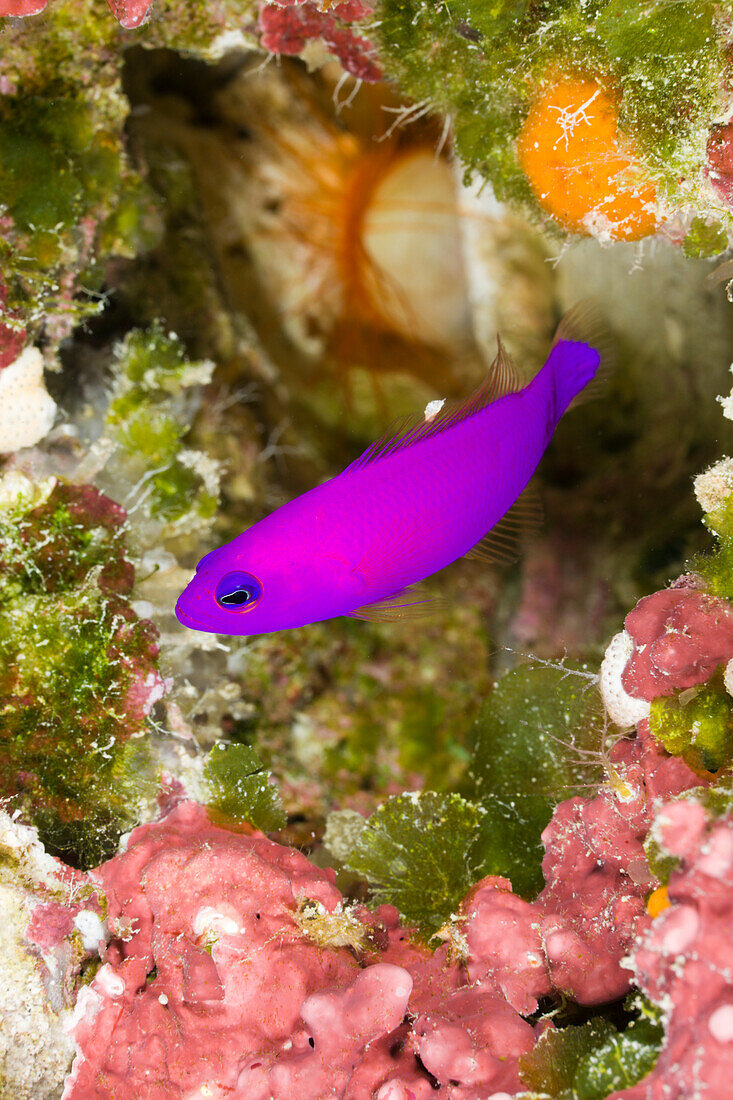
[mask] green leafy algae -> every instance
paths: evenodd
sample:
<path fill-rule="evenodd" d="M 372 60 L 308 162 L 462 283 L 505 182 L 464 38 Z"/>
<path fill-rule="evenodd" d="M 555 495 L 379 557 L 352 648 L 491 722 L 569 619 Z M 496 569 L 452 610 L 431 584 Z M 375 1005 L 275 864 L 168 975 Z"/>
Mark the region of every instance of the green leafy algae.
<path fill-rule="evenodd" d="M 682 244 L 684 255 L 694 259 L 714 257 L 725 251 L 728 246 L 728 238 L 724 227 L 718 222 L 710 222 L 698 216 L 692 219 L 692 222 Z"/>
<path fill-rule="evenodd" d="M 214 364 L 208 360 L 189 360 L 178 335 L 164 331 L 157 321 L 149 329 L 131 331 L 116 349 L 114 370 L 116 381 L 107 416 L 108 432 L 125 454 L 128 480 L 141 488 L 141 501 L 149 515 L 166 523 L 190 520 L 207 521 L 214 515 L 218 501 L 218 470 L 216 464 L 202 453 L 190 449 L 185 445 L 194 406 L 191 394 L 210 379 Z"/>
<path fill-rule="evenodd" d="M 549 1030 L 544 1033 L 533 1050 L 519 1059 L 519 1071 L 523 1081 L 532 1091 L 521 1095 L 528 1098 L 560 1100 L 601 1100 L 615 1091 L 629 1087 L 644 1078 L 654 1066 L 663 1040 L 663 1031 L 658 1008 L 639 996 L 631 996 L 626 1004 L 636 1012 L 636 1017 L 620 1033 L 608 1020 L 597 1018 L 582 1025 Z"/>
<path fill-rule="evenodd" d="M 715 538 L 717 545 L 712 553 L 696 557 L 692 563 L 693 569 L 702 575 L 713 594 L 726 598 L 733 598 L 733 495 L 728 494 L 722 499 L 716 508 L 704 514 L 703 523 Z"/>
<path fill-rule="evenodd" d="M 372 887 L 375 902 L 395 905 L 405 919 L 427 937 L 435 933 L 456 909 L 468 890 L 481 875 L 480 841 L 485 816 L 481 808 L 454 794 L 423 792 L 393 796 L 371 815 L 348 858 L 347 867 L 367 878 Z"/>
<path fill-rule="evenodd" d="M 238 744 L 226 745 L 217 743 L 208 756 L 203 776 L 211 791 L 208 805 L 231 819 L 248 822 L 263 831 L 271 831 L 282 827 L 287 821 L 278 792 L 257 753 L 249 746 Z"/>
<path fill-rule="evenodd" d="M 556 805 L 574 791 L 592 788 L 602 781 L 605 730 L 595 678 L 583 669 L 530 663 L 511 671 L 500 680 L 481 708 L 474 730 L 471 795 L 481 802 L 491 826 L 485 829 L 486 845 L 483 854 L 484 873 L 506 875 L 512 882 L 516 892 L 525 896 L 535 894 L 544 884 L 541 867 L 544 851 L 540 837 Z"/>
<path fill-rule="evenodd" d="M 651 731 L 670 754 L 682 756 L 691 767 L 716 772 L 733 761 L 733 709 L 730 696 L 722 683 L 722 675 L 719 671 L 706 683 L 698 688 L 680 692 L 668 697 L 660 697 L 652 701 L 649 720 Z"/>
<path fill-rule="evenodd" d="M 605 729 L 600 720 L 600 704 L 594 676 L 576 668 L 538 664 L 524 665 L 503 677 L 482 707 L 475 725 L 469 792 L 473 799 L 430 791 L 392 797 L 369 818 L 347 860 L 348 868 L 368 878 L 377 901 L 391 903 L 427 937 L 444 924 L 477 879 L 490 874 L 508 877 L 519 895 L 531 896 L 543 888 L 541 832 L 549 821 L 554 807 L 573 788 L 591 786 L 602 781 Z"/>

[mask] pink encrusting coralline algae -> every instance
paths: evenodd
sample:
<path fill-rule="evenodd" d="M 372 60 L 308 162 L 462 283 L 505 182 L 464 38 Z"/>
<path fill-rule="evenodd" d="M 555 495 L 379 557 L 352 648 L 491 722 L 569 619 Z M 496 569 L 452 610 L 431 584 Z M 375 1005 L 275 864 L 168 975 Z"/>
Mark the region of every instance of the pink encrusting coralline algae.
<path fill-rule="evenodd" d="M 622 675 L 623 686 L 631 696 L 649 701 L 677 690 L 689 688 L 707 681 L 716 669 L 733 658 L 733 608 L 730 604 L 703 591 L 697 578 L 688 574 L 679 578 L 673 586 L 643 598 L 626 617 L 625 628 L 633 643 L 633 650 Z"/>
<path fill-rule="evenodd" d="M 680 860 L 679 867 L 671 873 L 668 886 L 669 906 L 656 917 L 630 956 L 636 982 L 645 993 L 665 1010 L 665 1042 L 653 1072 L 632 1088 L 613 1094 L 613 1100 L 668 1100 L 679 1097 L 688 1100 L 721 1100 L 732 1095 L 731 1062 L 733 1051 L 733 814 L 712 822 L 700 804 L 683 800 L 663 806 L 653 829 L 662 852 Z"/>
<path fill-rule="evenodd" d="M 375 60 L 375 50 L 371 43 L 353 31 L 351 24 L 364 20 L 373 14 L 373 7 L 359 0 L 349 0 L 336 4 L 314 0 L 279 0 L 261 4 L 259 18 L 262 47 L 274 54 L 299 55 L 310 40 L 320 39 L 331 53 L 338 58 L 346 72 L 362 81 L 372 83 L 382 79 L 382 72 Z"/>
<path fill-rule="evenodd" d="M 302 854 L 274 843 L 254 831 L 235 832 L 213 825 L 202 806 L 184 802 L 161 822 L 134 830 L 126 850 L 90 875 L 106 893 L 110 927 L 129 931 L 108 945 L 105 964 L 79 996 L 74 1034 L 78 1053 L 64 1092 L 64 1100 L 209 1098 L 255 1100 L 391 1097 L 408 1096 L 478 1100 L 489 1091 L 521 1088 L 516 1060 L 534 1046 L 535 1030 L 487 980 L 480 989 L 468 985 L 465 970 L 442 948 L 434 954 L 408 940 L 394 909 L 386 905 L 372 914 L 359 910 L 366 939 L 359 947 L 327 946 L 309 931 L 304 906 L 337 924 L 343 900 L 330 872 L 315 868 Z"/>
<path fill-rule="evenodd" d="M 516 897 L 507 878 L 485 877 L 467 896 L 445 936 L 448 942 L 433 953 L 413 940 L 392 906 L 345 911 L 331 871 L 316 868 L 300 853 L 271 842 L 258 832 L 219 827 L 197 803 L 182 802 L 162 821 L 135 829 L 122 853 L 89 875 L 107 897 L 109 927 L 128 931 L 107 946 L 106 961 L 79 999 L 74 1035 L 78 1052 L 63 1100 L 190 1100 L 194 1097 L 241 1100 L 325 1100 L 326 1096 L 351 1100 L 481 1100 L 495 1092 L 521 1092 L 518 1058 L 531 1050 L 543 1028 L 527 1021 L 544 995 L 563 992 L 588 1005 L 612 1001 L 628 990 L 631 976 L 622 961 L 649 923 L 643 897 L 656 882 L 646 867 L 642 845 L 653 817 L 653 805 L 700 782 L 683 762 L 664 753 L 642 727 L 639 738 L 616 746 L 611 755 L 623 785 L 560 804 L 545 834 L 547 887 L 534 904 Z"/>
<path fill-rule="evenodd" d="M 647 921 L 644 898 L 656 881 L 649 871 L 643 846 L 659 802 L 700 784 L 700 779 L 681 759 L 669 756 L 650 736 L 647 723 L 641 723 L 637 738 L 619 742 L 609 753 L 615 781 L 603 786 L 593 799 L 574 797 L 559 804 L 543 834 L 545 888 L 531 905 L 514 896 L 506 879 L 489 878 L 478 884 L 461 906 L 462 930 L 468 948 L 467 969 L 472 982 L 499 988 L 509 1003 L 523 1015 L 536 1011 L 539 998 L 559 991 L 588 1006 L 612 1001 L 630 990 L 631 976 L 621 963 Z"/>
<path fill-rule="evenodd" d="M 151 0 L 107 0 L 110 10 L 124 29 L 133 29 L 139 26 L 145 19 L 151 6 Z M 0 0 L 0 17 L 26 17 L 36 15 L 43 11 L 47 4 L 47 0 Z"/>

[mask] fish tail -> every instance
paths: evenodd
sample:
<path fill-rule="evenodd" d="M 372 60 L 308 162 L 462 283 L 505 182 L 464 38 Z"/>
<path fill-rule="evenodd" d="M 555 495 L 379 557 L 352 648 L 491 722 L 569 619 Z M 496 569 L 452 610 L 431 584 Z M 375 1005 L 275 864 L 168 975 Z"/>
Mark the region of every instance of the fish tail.
<path fill-rule="evenodd" d="M 612 359 L 609 338 L 599 317 L 597 309 L 592 303 L 581 302 L 566 314 L 558 326 L 548 364 L 552 366 L 556 389 L 558 414 L 562 414 L 566 409 L 592 399 L 602 391 L 611 372 Z"/>

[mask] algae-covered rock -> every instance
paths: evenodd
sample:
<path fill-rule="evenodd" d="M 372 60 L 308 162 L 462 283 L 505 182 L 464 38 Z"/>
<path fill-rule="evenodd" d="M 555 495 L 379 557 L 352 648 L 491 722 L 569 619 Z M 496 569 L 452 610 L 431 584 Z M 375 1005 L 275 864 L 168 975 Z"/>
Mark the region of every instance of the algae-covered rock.
<path fill-rule="evenodd" d="M 74 889 L 59 873 L 62 866 L 45 852 L 34 830 L 15 821 L 6 813 L 0 810 L 0 904 L 3 916 L 0 922 L 0 1099 L 5 1100 L 56 1100 L 73 1057 L 74 1045 L 68 1029 L 72 1016 L 75 986 L 83 952 L 74 950 L 69 941 L 58 945 L 45 941 L 43 955 L 28 930 L 37 907 L 60 911 Z"/>
<path fill-rule="evenodd" d="M 146 733 L 146 716 L 167 687 L 158 667 L 157 632 L 152 624 L 136 617 L 129 603 L 134 571 L 125 551 L 124 510 L 91 486 L 69 485 L 52 479 L 36 486 L 22 475 L 10 473 L 3 478 L 0 535 L 2 626 L 0 633 L 3 704 L 0 713 L 1 794 L 38 826 L 42 837 L 53 851 L 71 853 L 83 861 L 93 860 L 113 848 L 120 832 L 135 820 L 136 805 L 151 786 L 145 744 L 138 739 Z"/>
<path fill-rule="evenodd" d="M 419 0 L 385 0 L 380 11 L 379 45 L 386 72 L 417 100 L 432 103 L 454 117 L 456 148 L 467 165 L 489 180 L 499 196 L 521 203 L 537 215 L 554 215 L 556 226 L 606 239 L 629 239 L 653 232 L 663 210 L 695 203 L 724 225 L 731 219 L 705 181 L 708 130 L 725 108 L 720 90 L 726 74 L 725 26 L 728 15 L 705 0 L 691 0 L 673 11 L 661 1 L 639 9 L 611 0 L 589 7 L 581 3 L 509 4 L 462 2 L 449 8 Z M 642 202 L 654 212 L 645 225 L 629 226 L 625 195 L 636 187 L 633 177 L 641 178 L 648 192 Z M 608 159 L 617 160 L 617 172 L 606 174 Z M 553 187 L 552 162 L 558 165 Z M 660 203 L 655 187 L 665 194 Z"/>

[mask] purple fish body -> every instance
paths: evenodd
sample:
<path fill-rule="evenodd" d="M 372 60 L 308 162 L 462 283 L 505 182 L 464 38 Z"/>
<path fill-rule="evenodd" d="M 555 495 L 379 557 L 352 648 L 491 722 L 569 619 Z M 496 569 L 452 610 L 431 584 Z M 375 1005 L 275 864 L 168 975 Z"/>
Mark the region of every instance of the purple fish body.
<path fill-rule="evenodd" d="M 195 576 L 177 601 L 176 614 L 183 626 L 230 635 L 261 634 L 345 615 L 367 616 L 370 607 L 405 609 L 425 601 L 410 596 L 409 588 L 471 551 L 504 516 L 528 484 L 566 408 L 599 371 L 600 354 L 588 344 L 560 339 L 536 377 L 521 389 L 494 397 L 498 387 L 489 379 L 461 408 L 440 414 L 369 450 L 337 476 L 289 502 L 222 547 L 202 558 Z"/>

